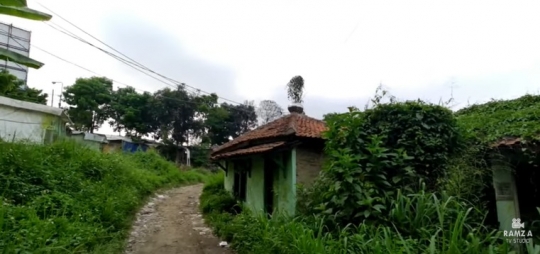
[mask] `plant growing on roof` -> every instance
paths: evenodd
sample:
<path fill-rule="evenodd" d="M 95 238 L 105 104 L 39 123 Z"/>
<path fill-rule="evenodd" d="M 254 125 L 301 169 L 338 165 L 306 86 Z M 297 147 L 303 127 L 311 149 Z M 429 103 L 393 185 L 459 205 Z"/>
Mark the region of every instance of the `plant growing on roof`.
<path fill-rule="evenodd" d="M 304 82 L 303 78 L 301 76 L 297 75 L 292 78 L 287 85 L 287 88 L 288 98 L 291 102 L 295 104 L 299 104 L 303 102 L 303 98 Z"/>

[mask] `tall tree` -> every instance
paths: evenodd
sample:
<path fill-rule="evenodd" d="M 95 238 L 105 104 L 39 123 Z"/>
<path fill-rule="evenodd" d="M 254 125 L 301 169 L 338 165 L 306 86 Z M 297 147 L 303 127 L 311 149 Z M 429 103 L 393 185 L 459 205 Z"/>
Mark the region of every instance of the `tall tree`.
<path fill-rule="evenodd" d="M 230 124 L 230 113 L 226 107 L 219 106 L 213 107 L 209 109 L 207 116 L 204 122 L 207 131 L 203 137 L 202 140 L 203 143 L 207 143 L 211 145 L 220 145 L 228 141 L 231 134 L 231 128 L 232 124 Z"/>
<path fill-rule="evenodd" d="M 235 138 L 244 133 L 256 127 L 257 125 L 257 116 L 255 112 L 255 108 L 253 102 L 247 101 L 242 104 L 236 105 L 225 103 L 211 107 L 205 117 L 204 125 L 206 132 L 202 139 L 204 143 L 208 143 L 211 145 L 220 145 L 226 142 L 228 142 L 230 137 Z"/>
<path fill-rule="evenodd" d="M 36 103 L 41 104 L 46 104 L 48 95 L 41 90 L 33 88 L 29 88 L 24 86 L 24 82 L 16 77 L 5 70 L 0 71 L 0 96 L 8 97 L 14 99 Z"/>
<path fill-rule="evenodd" d="M 166 88 L 158 91 L 154 94 L 155 100 L 153 106 L 155 115 L 155 119 L 157 127 L 155 138 L 166 140 L 171 138 L 178 145 L 182 145 L 185 143 L 189 142 L 190 136 L 194 133 L 193 129 L 201 125 L 196 121 L 196 116 L 198 108 L 197 102 L 194 95 L 185 90 L 185 86 L 183 84 L 174 89 Z"/>
<path fill-rule="evenodd" d="M 197 109 L 195 113 L 195 117 L 193 129 L 191 132 L 192 138 L 196 139 L 200 139 L 202 143 L 206 144 L 210 144 L 211 140 L 208 135 L 210 126 L 206 123 L 209 117 L 213 117 L 211 115 L 212 113 L 213 115 L 218 107 L 219 109 L 218 98 L 217 94 L 214 93 L 207 95 L 194 96 L 193 100 L 197 107 Z"/>
<path fill-rule="evenodd" d="M 147 92 L 141 94 L 131 87 L 121 88 L 113 92 L 109 108 L 109 115 L 112 119 L 109 123 L 117 133 L 124 129 L 129 137 L 133 137 L 140 138 L 152 132 L 153 132 L 155 125 L 152 105 L 153 103 L 153 96 Z"/>
<path fill-rule="evenodd" d="M 109 116 L 110 110 L 109 104 L 111 103 L 113 90 L 113 84 L 112 80 L 102 77 L 93 77 L 89 78 L 81 78 L 77 79 L 74 85 L 68 87 L 65 92 L 63 92 L 64 101 L 70 106 L 68 113 L 74 123 L 77 130 L 93 132 L 100 127 Z"/>
<path fill-rule="evenodd" d="M 0 14 L 18 17 L 26 19 L 41 21 L 49 21 L 52 17 L 51 15 L 28 8 L 26 0 L 0 0 Z M 0 59 L 7 60 L 32 68 L 38 69 L 42 67 L 43 63 L 30 58 L 23 55 L 6 49 L 0 48 Z"/>
<path fill-rule="evenodd" d="M 248 131 L 254 129 L 257 125 L 257 116 L 255 111 L 254 102 L 250 101 L 246 101 L 242 104 L 234 105 L 226 103 L 222 103 L 221 106 L 229 112 L 229 116 L 226 122 L 229 133 L 233 138 L 235 138 Z"/>
<path fill-rule="evenodd" d="M 284 114 L 284 110 L 275 101 L 271 100 L 264 100 L 259 103 L 259 106 L 257 110 L 257 114 L 260 119 L 262 124 L 265 124 L 274 120 L 280 117 Z"/>

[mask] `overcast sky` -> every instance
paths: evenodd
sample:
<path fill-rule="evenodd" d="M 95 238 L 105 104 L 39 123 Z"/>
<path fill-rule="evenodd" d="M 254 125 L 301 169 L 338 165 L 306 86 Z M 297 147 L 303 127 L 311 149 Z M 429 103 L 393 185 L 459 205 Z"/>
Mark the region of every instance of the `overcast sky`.
<path fill-rule="evenodd" d="M 381 83 L 400 99 L 422 99 L 437 103 L 441 98 L 449 99 L 453 91 L 457 109 L 471 103 L 484 102 L 492 98 L 505 99 L 518 97 L 527 93 L 537 93 L 540 82 L 540 1 L 526 1 L 498 3 L 494 1 L 364 1 L 188 1 L 172 0 L 142 1 L 80 0 L 29 0 L 29 7 L 49 13 L 39 3 L 125 54 L 157 72 L 207 92 L 216 92 L 219 96 L 236 101 L 273 99 L 286 108 L 287 104 L 285 85 L 295 75 L 304 76 L 306 91 L 304 107 L 307 114 L 320 119 L 324 113 L 346 111 L 346 107 L 353 105 L 362 107 Z M 153 92 L 166 86 L 99 51 L 51 28 L 44 23 L 3 16 L 0 21 L 32 31 L 32 44 L 102 75 L 142 90 Z M 76 78 L 96 75 L 57 59 L 32 46 L 31 57 L 45 63 L 44 68 L 29 71 L 29 86 L 43 89 L 50 94 L 53 88 L 59 91 L 51 82 L 60 81 L 67 85 L 73 84 Z M 103 46 L 56 16 L 49 23 L 57 24 L 99 46 Z M 108 127 L 103 132 L 111 133 Z"/>

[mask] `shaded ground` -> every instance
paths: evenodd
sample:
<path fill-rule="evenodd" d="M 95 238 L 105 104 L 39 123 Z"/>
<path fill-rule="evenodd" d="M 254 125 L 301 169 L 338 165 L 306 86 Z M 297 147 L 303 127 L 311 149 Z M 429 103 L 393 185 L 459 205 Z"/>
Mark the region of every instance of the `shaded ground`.
<path fill-rule="evenodd" d="M 203 184 L 195 185 L 172 189 L 153 198 L 149 202 L 139 213 L 133 227 L 125 254 L 174 254 L 178 253 L 187 254 L 225 254 L 234 253 L 228 248 L 219 246 L 220 241 L 217 237 L 213 236 L 211 229 L 206 226 L 198 208 L 199 202 L 199 197 L 202 191 Z"/>

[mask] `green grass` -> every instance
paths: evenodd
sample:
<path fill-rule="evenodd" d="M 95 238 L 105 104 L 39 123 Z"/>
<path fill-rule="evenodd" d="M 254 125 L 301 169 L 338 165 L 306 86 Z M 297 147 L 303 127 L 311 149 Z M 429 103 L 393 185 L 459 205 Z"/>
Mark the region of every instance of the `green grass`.
<path fill-rule="evenodd" d="M 46 145 L 17 144 L 0 142 L 0 253 L 117 253 L 122 250 L 134 215 L 146 198 L 158 189 L 203 181 L 208 175 L 199 170 L 181 171 L 154 152 L 130 154 L 104 154 L 69 142 Z"/>
<path fill-rule="evenodd" d="M 435 254 L 482 253 L 509 253 L 508 247 L 496 231 L 491 231 L 477 223 L 473 223 L 481 215 L 481 211 L 473 209 L 472 205 L 445 194 L 438 195 L 421 191 L 417 194 L 406 196 L 399 193 L 391 210 L 391 215 L 388 219 L 394 226 L 388 227 L 364 223 L 356 226 L 350 225 L 330 233 L 324 226 L 323 218 L 315 216 L 300 216 L 293 218 L 277 214 L 270 219 L 265 216 L 252 214 L 247 210 L 235 215 L 231 210 L 235 200 L 223 190 L 223 174 L 218 174 L 207 182 L 201 198 L 201 208 L 207 221 L 214 229 L 215 233 L 232 243 L 232 247 L 239 253 L 277 253 L 292 254 L 315 253 L 385 253 L 431 253 Z"/>

